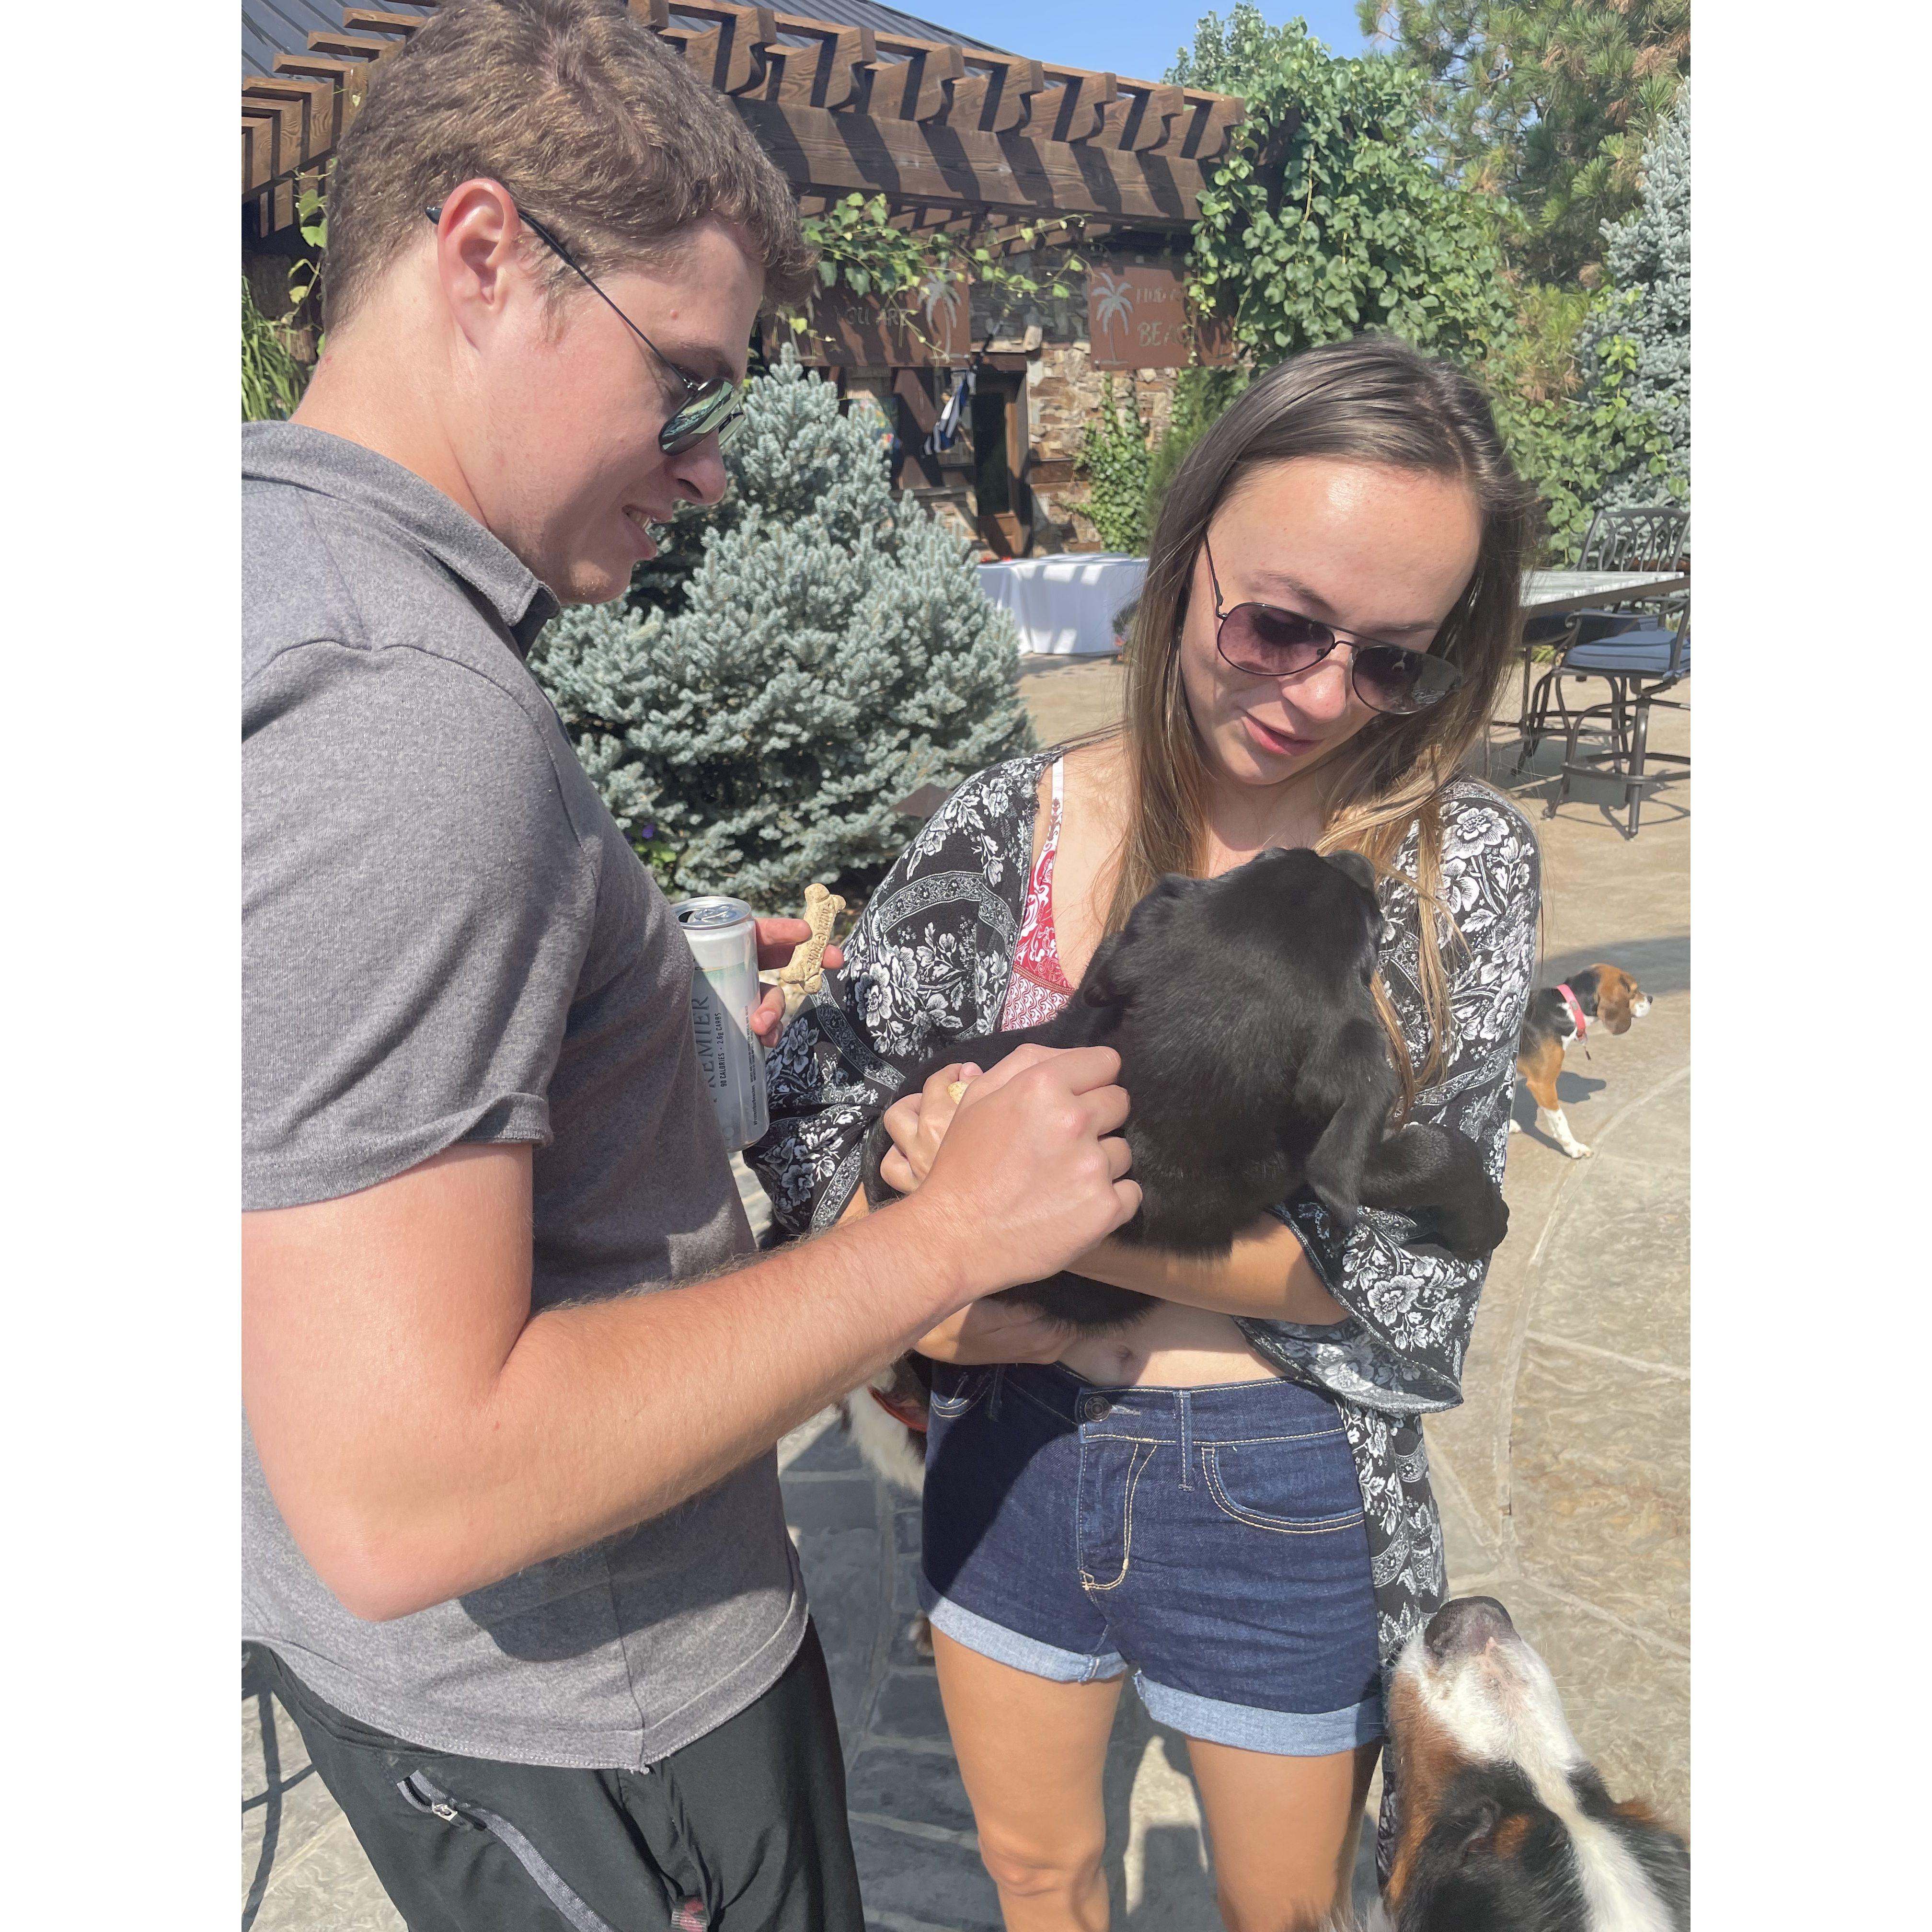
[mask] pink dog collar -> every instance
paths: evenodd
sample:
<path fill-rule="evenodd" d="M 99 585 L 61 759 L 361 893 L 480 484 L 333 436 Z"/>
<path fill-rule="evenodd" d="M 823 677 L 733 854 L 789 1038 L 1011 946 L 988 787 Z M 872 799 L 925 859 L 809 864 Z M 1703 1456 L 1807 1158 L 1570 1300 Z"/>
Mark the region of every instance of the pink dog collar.
<path fill-rule="evenodd" d="M 1575 1024 L 1579 1040 L 1585 1040 L 1587 1032 L 1587 1021 L 1580 1005 L 1568 982 L 1559 985 L 1557 989 L 1563 1000 Z"/>

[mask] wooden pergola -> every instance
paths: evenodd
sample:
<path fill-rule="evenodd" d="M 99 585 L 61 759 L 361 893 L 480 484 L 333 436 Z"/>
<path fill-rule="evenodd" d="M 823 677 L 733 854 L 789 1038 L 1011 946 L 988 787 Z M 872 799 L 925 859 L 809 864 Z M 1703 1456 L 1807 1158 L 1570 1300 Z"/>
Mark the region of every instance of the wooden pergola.
<path fill-rule="evenodd" d="M 786 176 L 807 216 L 856 191 L 885 198 L 892 223 L 915 232 L 940 228 L 1000 252 L 1023 247 L 1042 224 L 1070 224 L 1082 256 L 1103 268 L 1111 290 L 1131 273 L 1150 313 L 1178 314 L 1183 255 L 1209 167 L 1224 153 L 1245 103 L 1233 97 L 1042 62 L 977 46 L 714 0 L 628 0 L 636 12 L 733 106 Z M 964 324 L 946 345 L 872 326 L 860 304 L 817 302 L 808 358 L 837 364 L 842 389 L 871 394 L 897 425 L 907 484 L 928 500 L 946 499 L 982 540 L 1002 554 L 1033 547 L 1035 490 L 1059 493 L 1063 538 L 1076 454 L 1075 420 L 1093 401 L 1067 386 L 1065 326 L 1045 351 L 1056 370 L 1030 400 L 1028 376 L 1041 377 L 1042 328 L 1030 326 L 1021 340 L 977 340 Z M 272 75 L 244 74 L 242 91 L 244 258 L 303 253 L 296 209 L 303 189 L 322 185 L 322 172 L 363 99 L 375 65 L 401 48 L 437 10 L 422 0 L 409 11 L 345 7 L 340 30 L 311 32 L 305 50 L 277 53 Z M 942 452 L 922 448 L 944 398 L 944 370 L 970 364 L 980 388 L 962 446 Z M 1135 350 L 1136 361 L 1170 368 L 1179 359 L 1172 326 L 1163 324 L 1164 351 Z M 921 25 L 867 0 L 836 0 L 836 10 Z M 821 332 L 818 320 L 836 306 L 841 315 Z"/>
<path fill-rule="evenodd" d="M 1089 239 L 1119 230 L 1182 236 L 1196 218 L 1204 166 L 1220 155 L 1244 105 L 1236 98 L 751 7 L 680 0 L 632 0 L 636 9 L 709 84 L 727 96 L 792 184 L 806 214 L 854 190 L 886 195 L 896 221 L 914 230 L 940 226 L 998 232 L 1046 217 L 1083 217 Z M 306 52 L 278 55 L 273 76 L 244 77 L 241 92 L 244 242 L 260 245 L 293 226 L 300 183 L 324 166 L 360 104 L 374 65 L 403 46 L 431 14 L 346 7 L 341 32 L 312 33 Z"/>

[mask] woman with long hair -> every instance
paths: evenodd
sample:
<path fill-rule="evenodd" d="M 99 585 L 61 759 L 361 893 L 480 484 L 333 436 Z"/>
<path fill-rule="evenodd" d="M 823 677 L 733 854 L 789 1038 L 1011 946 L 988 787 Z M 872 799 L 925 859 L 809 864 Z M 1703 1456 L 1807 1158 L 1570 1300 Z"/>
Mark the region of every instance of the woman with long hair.
<path fill-rule="evenodd" d="M 1469 1136 L 1501 1179 L 1518 1031 L 1534 968 L 1540 882 L 1534 841 L 1514 808 L 1461 768 L 1484 734 L 1515 640 L 1531 510 L 1478 389 L 1458 370 L 1393 341 L 1368 338 L 1308 351 L 1259 376 L 1186 458 L 1163 504 L 1131 640 L 1126 718 L 1119 730 L 978 773 L 952 793 L 869 900 L 837 974 L 786 1036 L 772 1062 L 772 1132 L 752 1155 L 782 1232 L 800 1234 L 864 1209 L 858 1186 L 862 1136 L 883 1110 L 896 1145 L 885 1177 L 903 1191 L 918 1184 L 954 1111 L 947 1083 L 979 1070 L 964 1059 L 908 1095 L 890 1063 L 1048 1017 L 1071 995 L 1094 949 L 1166 872 L 1214 877 L 1275 845 L 1358 851 L 1374 863 L 1387 924 L 1375 988 L 1407 1118 Z M 1359 1820 L 1382 1736 L 1381 1672 L 1443 1596 L 1444 1558 L 1419 1418 L 1453 1405 L 1486 1267 L 1405 1244 L 1408 1223 L 1372 1211 L 1344 1234 L 1306 1193 L 1280 1204 L 1214 1261 L 1106 1241 L 1076 1264 L 1082 1274 L 1159 1298 L 1154 1310 L 1122 1331 L 1075 1334 L 1003 1304 L 982 1301 L 921 1344 L 936 1366 L 924 1504 L 923 1587 L 946 1710 L 986 1862 L 1012 1932 L 1096 1932 L 1107 1923 L 1101 1771 L 1121 1683 L 1130 1671 L 1151 1715 L 1186 1736 L 1229 1927 L 1298 1927 L 1346 1900 Z"/>

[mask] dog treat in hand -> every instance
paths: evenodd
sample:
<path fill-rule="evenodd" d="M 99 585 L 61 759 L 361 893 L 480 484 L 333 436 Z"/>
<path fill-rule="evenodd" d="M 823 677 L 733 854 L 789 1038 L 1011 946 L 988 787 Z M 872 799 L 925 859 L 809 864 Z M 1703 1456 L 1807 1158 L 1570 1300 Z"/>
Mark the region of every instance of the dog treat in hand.
<path fill-rule="evenodd" d="M 762 972 L 759 976 L 761 985 L 776 985 L 783 989 L 784 1004 L 782 1022 L 789 1023 L 822 983 L 823 955 L 830 941 L 836 918 L 845 908 L 845 901 L 824 885 L 814 881 L 806 886 L 803 917 L 811 929 L 809 936 L 795 949 L 790 961 L 784 967 Z"/>
<path fill-rule="evenodd" d="M 962 1080 L 956 1080 L 948 1083 L 946 1091 L 948 1097 L 956 1106 L 962 1100 L 968 1083 Z"/>

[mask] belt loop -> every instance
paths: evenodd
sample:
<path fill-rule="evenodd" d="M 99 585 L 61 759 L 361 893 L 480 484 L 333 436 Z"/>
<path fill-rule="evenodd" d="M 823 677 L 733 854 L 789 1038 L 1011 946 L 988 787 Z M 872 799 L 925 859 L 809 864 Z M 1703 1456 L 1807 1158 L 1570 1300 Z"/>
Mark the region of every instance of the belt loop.
<path fill-rule="evenodd" d="M 988 1403 L 987 1414 L 989 1420 L 997 1420 L 1000 1414 L 1005 1365 L 1000 1364 L 994 1366 Z"/>
<path fill-rule="evenodd" d="M 1192 1486 L 1191 1470 L 1192 1449 L 1190 1400 L 1190 1391 L 1183 1388 L 1178 1391 L 1179 1418 L 1179 1444 L 1180 1462 L 1180 1488 L 1190 1490 Z"/>

